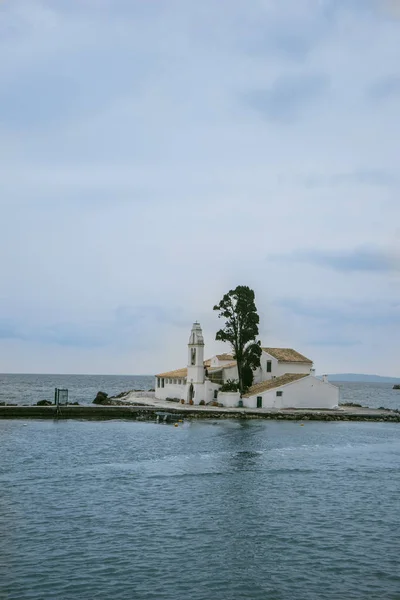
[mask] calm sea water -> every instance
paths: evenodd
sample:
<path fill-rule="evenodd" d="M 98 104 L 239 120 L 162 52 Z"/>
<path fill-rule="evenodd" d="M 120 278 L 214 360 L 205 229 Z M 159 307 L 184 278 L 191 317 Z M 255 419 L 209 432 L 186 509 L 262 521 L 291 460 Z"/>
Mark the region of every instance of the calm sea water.
<path fill-rule="evenodd" d="M 393 384 L 387 383 L 370 383 L 348 382 L 338 382 L 334 384 L 339 386 L 341 394 L 341 402 L 354 402 L 368 407 L 375 408 L 384 407 L 394 409 L 400 409 L 400 390 L 393 390 Z"/>
<path fill-rule="evenodd" d="M 209 600 L 220 599 L 229 600 L 379 600 L 400 598 L 400 516 L 398 498 L 400 483 L 400 425 L 386 423 L 306 422 L 304 426 L 291 422 L 191 422 L 177 427 L 136 422 L 34 421 L 0 421 L 1 458 L 0 471 L 0 598 L 8 600 Z"/>
<path fill-rule="evenodd" d="M 154 387 L 154 376 L 139 375 L 125 376 L 103 375 L 53 375 L 31 374 L 0 374 L 0 400 L 9 403 L 30 405 L 44 399 L 54 401 L 54 388 L 67 388 L 69 392 L 69 401 L 84 404 L 92 403 L 98 391 L 104 391 L 110 396 L 126 391 L 135 389 L 140 390 L 147 390 Z"/>
<path fill-rule="evenodd" d="M 0 374 L 0 401 L 18 404 L 33 404 L 42 399 L 54 400 L 54 388 L 67 388 L 69 392 L 69 401 L 84 404 L 91 404 L 98 391 L 103 391 L 111 395 L 134 389 L 143 390 L 154 388 L 154 377 L 141 375 L 125 376 L 95 375 L 53 375 L 19 374 Z M 334 383 L 341 388 L 341 402 L 353 402 L 375 408 L 382 407 L 400 409 L 400 391 L 392 390 L 392 384 L 378 383 L 344 383 Z"/>

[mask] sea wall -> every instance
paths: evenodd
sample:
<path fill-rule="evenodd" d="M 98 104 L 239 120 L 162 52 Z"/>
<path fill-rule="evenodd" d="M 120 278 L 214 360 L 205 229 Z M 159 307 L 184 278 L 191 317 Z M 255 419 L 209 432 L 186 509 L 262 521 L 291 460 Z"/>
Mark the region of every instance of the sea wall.
<path fill-rule="evenodd" d="M 165 416 L 174 419 L 263 419 L 282 420 L 314 421 L 365 421 L 400 422 L 400 412 L 387 410 L 373 409 L 360 409 L 354 408 L 337 411 L 286 410 L 278 411 L 271 410 L 257 411 L 246 409 L 197 408 L 184 408 L 172 407 L 166 411 L 154 407 L 136 406 L 91 406 L 65 406 L 58 410 L 55 406 L 0 406 L 0 419 L 70 419 L 103 420 L 118 419 L 148 421 L 164 420 Z"/>

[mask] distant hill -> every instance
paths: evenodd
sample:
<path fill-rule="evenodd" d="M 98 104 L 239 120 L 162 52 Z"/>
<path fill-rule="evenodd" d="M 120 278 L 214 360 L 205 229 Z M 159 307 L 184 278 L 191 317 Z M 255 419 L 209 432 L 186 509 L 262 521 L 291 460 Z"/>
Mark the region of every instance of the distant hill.
<path fill-rule="evenodd" d="M 400 383 L 400 378 L 380 376 L 378 375 L 361 374 L 349 373 L 337 374 L 328 374 L 328 380 L 332 382 L 336 381 L 351 382 L 357 382 L 380 383 Z"/>

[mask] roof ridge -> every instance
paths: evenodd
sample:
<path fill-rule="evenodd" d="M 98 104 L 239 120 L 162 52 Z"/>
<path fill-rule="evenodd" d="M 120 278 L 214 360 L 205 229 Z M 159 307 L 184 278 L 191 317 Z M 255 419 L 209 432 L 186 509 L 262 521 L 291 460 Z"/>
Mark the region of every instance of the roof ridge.
<path fill-rule="evenodd" d="M 313 363 L 313 361 L 292 348 L 265 347 L 263 345 L 261 349 L 275 358 L 280 362 L 300 362 Z"/>
<path fill-rule="evenodd" d="M 174 378 L 182 378 L 187 377 L 187 367 L 183 367 L 185 368 L 176 369 L 171 371 L 160 373 L 155 375 L 155 377 L 162 377 L 167 378 L 165 377 Z"/>
<path fill-rule="evenodd" d="M 310 374 L 306 374 L 286 373 L 284 375 L 255 384 L 249 388 L 249 390 L 242 397 L 249 397 L 262 392 L 266 391 L 292 383 L 296 381 L 310 376 Z"/>

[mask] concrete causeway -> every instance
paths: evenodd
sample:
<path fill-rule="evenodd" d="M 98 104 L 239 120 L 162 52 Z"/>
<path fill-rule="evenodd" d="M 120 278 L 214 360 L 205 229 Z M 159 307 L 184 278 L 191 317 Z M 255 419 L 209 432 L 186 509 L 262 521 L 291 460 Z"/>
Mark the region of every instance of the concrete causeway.
<path fill-rule="evenodd" d="M 148 421 L 157 421 L 157 414 L 161 412 L 166 413 L 186 419 L 253 419 L 334 421 L 365 421 L 400 422 L 400 411 L 393 410 L 351 407 L 342 406 L 334 410 L 306 409 L 287 409 L 279 410 L 211 407 L 182 405 L 176 404 L 164 406 L 163 402 L 163 406 L 149 405 L 134 405 L 130 404 L 114 406 L 84 405 L 73 405 L 63 406 L 58 412 L 56 406 L 0 406 L 0 419 L 70 419 L 101 420 L 118 419 Z"/>

